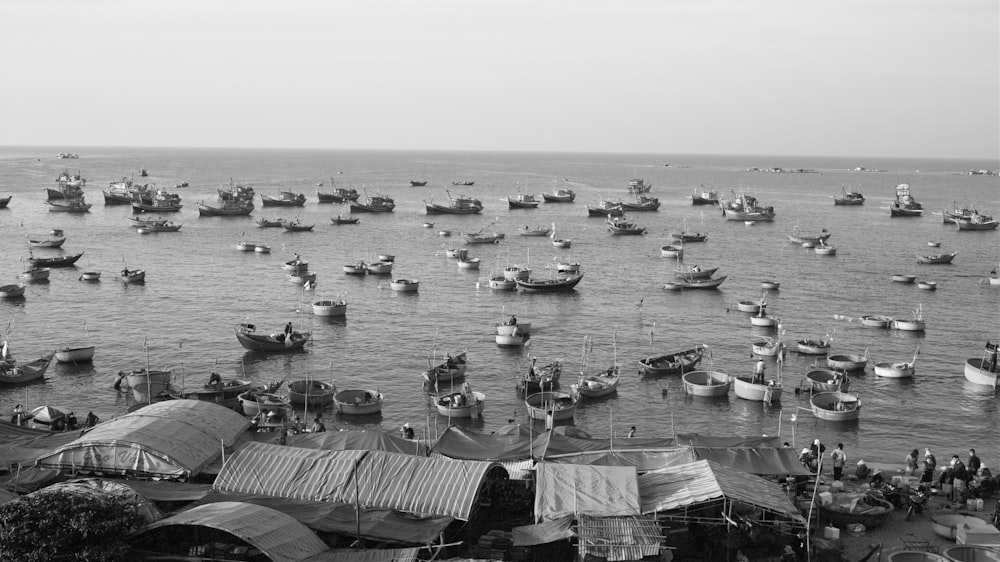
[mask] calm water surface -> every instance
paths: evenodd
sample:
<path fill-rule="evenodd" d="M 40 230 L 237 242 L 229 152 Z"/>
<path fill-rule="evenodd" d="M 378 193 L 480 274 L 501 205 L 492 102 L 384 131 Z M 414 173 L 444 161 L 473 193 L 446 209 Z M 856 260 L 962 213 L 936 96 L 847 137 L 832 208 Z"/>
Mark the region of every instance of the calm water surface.
<path fill-rule="evenodd" d="M 597 437 L 622 436 L 635 424 L 643 437 L 678 433 L 780 435 L 800 447 L 815 436 L 829 443 L 843 442 L 852 458 L 898 463 L 911 448 L 930 447 L 943 456 L 976 447 L 988 465 L 1000 462 L 1000 400 L 990 388 L 969 384 L 961 374 L 965 358 L 980 356 L 985 340 L 1000 340 L 1000 291 L 979 282 L 1000 260 L 1000 232 L 959 232 L 932 212 L 969 205 L 1000 216 L 1000 186 L 996 177 L 963 175 L 968 169 L 997 168 L 996 162 L 702 156 L 87 148 L 76 161 L 55 159 L 56 149 L 8 148 L 0 150 L 0 194 L 14 194 L 8 209 L 0 211 L 0 231 L 7 242 L 0 258 L 3 283 L 15 282 L 28 257 L 26 236 L 61 227 L 69 238 L 62 250 L 33 249 L 36 256 L 86 251 L 76 268 L 54 269 L 47 283 L 30 284 L 24 301 L 0 301 L 0 321 L 15 356 L 27 361 L 58 347 L 91 341 L 98 348 L 92 365 L 53 364 L 43 382 L 21 387 L 0 387 L 0 411 L 9 412 L 15 403 L 58 405 L 107 418 L 124 413 L 132 398 L 112 388 L 118 370 L 146 366 L 175 368 L 185 386 L 200 386 L 212 370 L 261 382 L 313 378 L 336 381 L 338 388 L 379 388 L 387 397 L 381 417 L 352 419 L 324 412 L 330 426 L 395 430 L 408 421 L 433 437 L 449 423 L 432 409 L 420 375 L 429 355 L 469 349 L 469 384 L 488 395 L 484 418 L 459 424 L 486 433 L 513 419 L 526 422 L 525 409 L 513 383 L 536 355 L 540 363 L 563 359 L 565 389 L 579 371 L 585 335 L 593 337 L 590 365 L 597 369 L 618 358 L 627 373 L 616 396 L 580 404 L 574 424 Z M 808 397 L 793 392 L 815 359 L 790 352 L 782 370 L 785 398 L 771 407 L 730 396 L 712 401 L 686 397 L 680 379 L 639 377 L 637 359 L 707 343 L 712 353 L 702 366 L 736 375 L 751 370 L 750 340 L 761 332 L 730 307 L 739 300 L 760 299 L 763 279 L 780 280 L 781 288 L 768 294 L 769 311 L 782 319 L 785 341 L 833 336 L 833 353 L 870 353 L 875 361 L 906 361 L 920 348 L 913 380 L 881 379 L 868 370 L 854 377 L 851 389 L 863 398 L 861 420 L 845 425 L 816 420 L 807 410 Z M 168 217 L 184 225 L 180 232 L 140 235 L 128 225 L 129 207 L 104 205 L 101 193 L 108 181 L 148 168 L 147 182 L 169 189 L 182 182 L 183 210 Z M 568 294 L 528 294 L 476 288 L 479 275 L 511 263 L 528 263 L 537 273 L 567 257 L 582 264 L 586 278 Z M 644 177 L 663 204 L 659 212 L 632 215 L 649 233 L 641 237 L 612 237 L 600 219 L 587 217 L 586 206 L 605 198 L 626 199 L 629 178 Z M 257 208 L 251 217 L 198 217 L 197 201 L 215 202 L 217 189 L 232 178 L 268 195 L 285 189 L 305 193 L 309 200 L 303 208 Z M 718 291 L 664 292 L 676 263 L 659 255 L 671 232 L 684 228 L 709 233 L 707 242 L 688 244 L 685 263 L 718 268 L 728 278 Z M 752 225 L 724 220 L 717 208 L 692 206 L 689 196 L 700 185 L 723 192 L 745 189 L 776 209 L 776 221 Z M 246 320 L 276 332 L 289 320 L 315 337 L 304 353 L 266 356 L 245 352 L 233 336 L 233 327 Z M 320 182 L 394 196 L 397 211 L 384 215 L 362 214 L 359 226 L 335 226 L 328 219 L 349 209 L 315 201 Z M 85 176 L 91 212 L 79 216 L 48 212 L 44 191 L 66 167 Z M 393 277 L 419 278 L 419 294 L 397 294 L 383 287 L 389 278 L 344 276 L 341 266 L 380 253 L 396 255 Z M 491 226 L 509 235 L 501 244 L 468 247 L 483 262 L 480 272 L 460 270 L 443 252 L 464 245 L 458 233 Z M 865 328 L 845 319 L 873 313 L 904 318 L 921 306 L 928 324 L 925 334 Z M 503 350 L 493 342 L 493 323 L 512 313 L 534 325 L 530 346 Z M 536 210 L 508 210 L 503 198 L 521 191 L 538 193 L 567 186 L 579 193 L 575 204 L 543 204 Z M 481 216 L 426 216 L 424 200 L 445 201 L 449 192 L 481 198 L 486 207 Z M 795 225 L 806 231 L 830 229 L 837 256 L 822 257 L 787 240 Z M 927 210 L 922 218 L 890 218 L 886 204 L 903 181 Z M 315 293 L 290 283 L 280 264 L 299 252 L 319 277 Z M 349 300 L 347 319 L 330 322 L 312 316 L 310 302 L 341 295 Z M 317 226 L 311 234 L 256 228 L 253 217 L 295 217 Z M 554 224 L 560 237 L 573 238 L 572 250 L 555 250 L 547 238 L 518 237 L 518 227 Z M 860 189 L 868 199 L 863 207 L 834 207 L 831 197 L 844 186 Z M 910 273 L 939 284 L 934 292 L 889 282 L 892 273 Z M 959 251 L 952 266 L 916 265 L 916 254 Z M 148 271 L 145 286 L 125 286 L 116 279 L 123 264 Z M 235 251 L 235 243 L 242 237 L 273 247 L 268 255 Z M 815 169 L 818 173 L 748 172 L 751 166 Z M 83 270 L 103 271 L 100 283 L 79 282 Z M 475 180 L 474 186 L 456 187 L 452 181 Z M 427 180 L 426 187 L 409 187 L 410 180 Z M 858 165 L 886 172 L 854 172 Z M 929 240 L 941 241 L 940 251 L 927 247 Z"/>

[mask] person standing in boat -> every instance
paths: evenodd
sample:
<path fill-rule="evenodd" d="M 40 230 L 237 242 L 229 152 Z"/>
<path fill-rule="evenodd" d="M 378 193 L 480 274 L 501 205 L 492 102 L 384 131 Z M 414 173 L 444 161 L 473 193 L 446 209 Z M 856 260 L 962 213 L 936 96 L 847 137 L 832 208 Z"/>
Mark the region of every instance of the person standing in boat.
<path fill-rule="evenodd" d="M 509 320 L 508 319 L 507 325 L 513 326 L 517 324 L 517 320 L 515 315 L 512 315 Z"/>
<path fill-rule="evenodd" d="M 763 359 L 758 359 L 755 365 L 752 383 L 755 384 L 759 384 L 763 383 L 765 371 L 766 367 Z"/>
<path fill-rule="evenodd" d="M 406 439 L 411 440 L 415 438 L 415 433 L 413 429 L 407 421 L 402 427 L 401 432 L 403 438 Z"/>
<path fill-rule="evenodd" d="M 99 422 L 99 418 L 91 410 L 85 418 L 85 427 L 90 428 L 95 427 Z"/>
<path fill-rule="evenodd" d="M 14 407 L 13 414 L 11 420 L 12 424 L 17 426 L 26 425 L 27 419 L 25 412 L 24 406 L 22 404 L 18 404 Z"/>

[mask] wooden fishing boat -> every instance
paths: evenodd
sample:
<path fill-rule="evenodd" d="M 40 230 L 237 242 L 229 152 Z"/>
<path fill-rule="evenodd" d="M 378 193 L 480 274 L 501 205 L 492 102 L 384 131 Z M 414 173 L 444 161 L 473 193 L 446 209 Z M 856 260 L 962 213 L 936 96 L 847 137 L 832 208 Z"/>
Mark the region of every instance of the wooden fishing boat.
<path fill-rule="evenodd" d="M 49 207 L 49 211 L 54 212 L 79 213 L 87 213 L 93 205 L 85 202 L 82 196 L 78 198 L 52 200 L 46 201 Z"/>
<path fill-rule="evenodd" d="M 767 403 L 780 402 L 782 393 L 782 389 L 780 383 L 772 379 L 757 379 L 752 376 L 739 376 L 732 377 L 734 393 L 738 397 L 747 400 Z"/>
<path fill-rule="evenodd" d="M 797 350 L 800 354 L 813 355 L 827 355 L 831 347 L 829 339 L 807 339 L 797 340 Z"/>
<path fill-rule="evenodd" d="M 773 221 L 775 214 L 773 207 L 761 205 L 756 197 L 750 195 L 742 192 L 738 194 L 734 192 L 732 199 L 727 201 L 720 201 L 720 206 L 726 220 L 747 221 Z"/>
<path fill-rule="evenodd" d="M 301 259 L 301 258 L 298 254 L 294 254 L 293 259 L 285 262 L 282 267 L 285 271 L 294 272 L 300 272 L 308 270 L 309 262 Z"/>
<path fill-rule="evenodd" d="M 715 397 L 727 395 L 732 385 L 731 377 L 724 373 L 713 371 L 699 371 L 686 372 L 682 377 L 685 391 L 688 395 L 707 397 Z"/>
<path fill-rule="evenodd" d="M 579 272 L 581 268 L 581 264 L 578 262 L 560 261 L 556 263 L 555 268 L 558 273 L 565 274 L 574 274 Z"/>
<path fill-rule="evenodd" d="M 918 281 L 916 286 L 920 289 L 925 290 L 930 290 L 932 291 L 937 289 L 937 283 L 933 281 Z"/>
<path fill-rule="evenodd" d="M 238 241 L 235 247 L 237 251 L 247 252 L 251 252 L 255 251 L 256 243 L 248 240 L 243 239 Z"/>
<path fill-rule="evenodd" d="M 736 307 L 738 311 L 748 313 L 756 313 L 760 311 L 761 307 L 760 301 L 748 300 L 742 300 L 736 303 Z"/>
<path fill-rule="evenodd" d="M 47 235 L 39 235 L 29 236 L 29 245 L 34 247 L 57 248 L 61 247 L 65 242 L 67 238 L 64 234 L 64 231 L 60 229 L 54 229 Z"/>
<path fill-rule="evenodd" d="M 969 216 L 957 219 L 954 221 L 957 225 L 959 231 L 973 231 L 994 230 L 1000 227 L 1000 220 L 995 219 L 993 216 L 975 212 Z"/>
<path fill-rule="evenodd" d="M 849 190 L 845 187 L 842 187 L 842 197 L 831 196 L 834 200 L 834 206 L 854 206 L 863 205 L 865 198 L 860 192 L 854 189 Z"/>
<path fill-rule="evenodd" d="M 466 258 L 461 258 L 456 261 L 456 266 L 460 269 L 478 270 L 481 262 L 480 258 L 470 257 L 464 257 Z"/>
<path fill-rule="evenodd" d="M 337 225 L 354 224 L 359 224 L 361 218 L 357 217 L 345 217 L 341 215 L 337 215 L 336 217 L 331 217 L 330 219 L 332 223 Z"/>
<path fill-rule="evenodd" d="M 334 188 L 332 192 L 328 193 L 317 191 L 316 193 L 319 203 L 348 203 L 357 200 L 360 195 L 355 189 L 339 188 Z"/>
<path fill-rule="evenodd" d="M 423 371 L 422 375 L 427 383 L 432 386 L 441 383 L 450 383 L 461 379 L 465 377 L 467 366 L 467 352 L 463 352 L 453 355 L 447 353 L 445 361 L 437 365 L 431 365 L 432 359 L 428 357 L 428 369 Z"/>
<path fill-rule="evenodd" d="M 201 202 L 197 203 L 199 216 L 245 216 L 251 214 L 255 207 L 252 200 L 236 198 L 238 199 L 221 199 L 218 205 L 214 206 Z"/>
<path fill-rule="evenodd" d="M 629 181 L 627 188 L 629 192 L 634 194 L 650 192 L 652 185 L 653 184 L 645 182 L 643 178 L 634 178 Z"/>
<path fill-rule="evenodd" d="M 766 307 L 761 307 L 759 311 L 749 319 L 751 326 L 767 328 L 776 328 L 780 323 L 780 319 L 776 317 L 768 315 L 766 312 Z"/>
<path fill-rule="evenodd" d="M 462 215 L 475 214 L 479 214 L 483 209 L 483 205 L 480 200 L 462 195 L 454 197 L 447 191 L 449 202 L 445 204 L 434 203 L 433 200 L 425 201 L 425 207 L 427 215 L 438 214 L 458 214 Z"/>
<path fill-rule="evenodd" d="M 55 351 L 55 358 L 58 362 L 65 363 L 82 363 L 92 361 L 95 353 L 95 345 L 86 345 L 84 346 L 69 346 L 61 348 Z"/>
<path fill-rule="evenodd" d="M 51 271 L 50 267 L 40 267 L 33 266 L 21 273 L 21 278 L 28 282 L 32 282 L 41 281 L 49 279 Z"/>
<path fill-rule="evenodd" d="M 335 391 L 333 401 L 336 412 L 345 415 L 368 415 L 377 414 L 381 412 L 384 400 L 383 394 L 377 390 L 363 389 L 348 389 L 350 390 Z"/>
<path fill-rule="evenodd" d="M 437 411 L 440 415 L 452 418 L 471 418 L 481 416 L 485 405 L 486 397 L 484 393 L 472 390 L 468 383 L 464 383 L 460 391 L 438 396 L 434 400 Z"/>
<path fill-rule="evenodd" d="M 367 265 L 364 261 L 360 261 L 352 264 L 344 264 L 342 268 L 345 274 L 350 275 L 367 275 L 368 272 Z"/>
<path fill-rule="evenodd" d="M 550 418 L 554 421 L 572 420 L 579 400 L 576 394 L 553 391 L 544 391 L 531 394 L 525 398 L 525 403 L 530 419 L 544 421 Z"/>
<path fill-rule="evenodd" d="M 572 243 L 572 239 L 562 239 L 552 238 L 552 245 L 557 248 L 561 248 L 563 249 L 570 248 Z"/>
<path fill-rule="evenodd" d="M 254 219 L 257 225 L 262 228 L 281 228 L 284 221 L 283 219 L 273 219 L 273 220 L 262 217 Z"/>
<path fill-rule="evenodd" d="M 347 305 L 346 300 L 341 298 L 337 300 L 322 300 L 314 302 L 312 305 L 313 314 L 317 316 L 330 317 L 342 317 L 346 315 Z"/>
<path fill-rule="evenodd" d="M 137 232 L 141 234 L 164 232 L 176 232 L 180 230 L 183 224 L 178 224 L 168 221 L 164 221 L 162 222 L 158 221 L 148 225 L 137 228 Z"/>
<path fill-rule="evenodd" d="M 50 353 L 33 361 L 26 363 L 0 363 L 0 385 L 14 385 L 30 383 L 42 379 L 52 361 L 54 354 Z"/>
<path fill-rule="evenodd" d="M 410 186 L 413 187 L 419 187 L 426 186 L 427 182 L 428 181 L 410 180 L 409 179 Z"/>
<path fill-rule="evenodd" d="M 916 275 L 912 274 L 895 274 L 891 275 L 892 282 L 907 283 L 913 283 L 916 279 Z"/>
<path fill-rule="evenodd" d="M 877 528 L 886 521 L 895 508 L 892 503 L 871 493 L 860 494 L 852 493 L 843 493 L 833 495 L 834 502 L 826 504 L 818 503 L 820 521 L 843 528 L 853 524 L 861 524 L 867 529 Z"/>
<path fill-rule="evenodd" d="M 828 367 L 833 370 L 842 372 L 853 371 L 864 371 L 870 358 L 867 349 L 864 354 L 846 354 L 828 355 L 826 361 Z"/>
<path fill-rule="evenodd" d="M 379 194 L 372 196 L 367 196 L 363 203 L 356 200 L 350 203 L 350 208 L 351 212 L 386 213 L 394 211 L 395 203 L 393 199 L 384 195 Z"/>
<path fill-rule="evenodd" d="M 335 388 L 332 384 L 315 380 L 298 380 L 288 383 L 288 388 L 287 399 L 292 405 L 301 407 L 306 406 L 310 408 L 317 407 L 323 407 L 333 403 Z"/>
<path fill-rule="evenodd" d="M 48 267 L 52 268 L 63 267 L 71 267 L 84 255 L 84 251 L 80 253 L 47 258 L 43 258 L 29 257 L 29 261 L 33 267 Z"/>
<path fill-rule="evenodd" d="M 463 234 L 463 238 L 467 244 L 494 244 L 505 238 L 505 233 L 490 233 L 474 232 L 472 233 L 467 233 Z"/>
<path fill-rule="evenodd" d="M 547 203 L 554 202 L 574 202 L 576 195 L 574 191 L 570 189 L 556 189 L 549 193 L 542 193 L 543 200 Z"/>
<path fill-rule="evenodd" d="M 890 203 L 890 217 L 905 217 L 922 216 L 922 205 L 913 198 L 911 194 L 909 184 L 898 184 L 895 189 L 895 200 Z"/>
<path fill-rule="evenodd" d="M 662 257 L 678 258 L 682 258 L 684 250 L 683 244 L 669 244 L 660 247 Z"/>
<path fill-rule="evenodd" d="M 620 381 L 620 365 L 615 365 L 599 373 L 587 375 L 581 373 L 578 382 L 570 387 L 582 397 L 593 398 L 598 398 L 610 395 L 616 392 Z"/>
<path fill-rule="evenodd" d="M 286 398 L 276 394 L 277 390 L 283 383 L 283 381 L 278 381 L 267 385 L 259 384 L 252 385 L 250 388 L 237 395 L 237 401 L 242 409 L 244 416 L 253 417 L 262 412 L 266 415 L 269 410 L 282 410 L 286 408 L 291 409 L 291 404 Z"/>
<path fill-rule="evenodd" d="M 97 271 L 84 271 L 78 279 L 82 281 L 93 282 L 99 281 L 101 276 L 101 272 Z"/>
<path fill-rule="evenodd" d="M 587 205 L 588 216 L 595 217 L 622 216 L 625 212 L 620 200 L 614 202 L 606 200 L 601 200 L 597 206 Z"/>
<path fill-rule="evenodd" d="M 452 185 L 459 186 L 471 186 L 475 184 L 475 180 L 463 180 L 461 181 L 452 181 Z"/>
<path fill-rule="evenodd" d="M 814 247 L 814 252 L 819 255 L 827 255 L 831 256 L 836 254 L 836 247 L 828 245 L 824 242 L 820 242 Z"/>
<path fill-rule="evenodd" d="M 518 194 L 514 197 L 506 197 L 509 209 L 533 209 L 538 207 L 541 202 L 534 194 L 526 194 L 518 192 Z"/>
<path fill-rule="evenodd" d="M 658 376 L 683 374 L 692 370 L 699 364 L 703 357 L 707 346 L 699 344 L 690 349 L 653 357 L 648 356 L 638 361 L 644 375 Z"/>
<path fill-rule="evenodd" d="M 270 334 L 262 334 L 256 333 L 256 325 L 247 323 L 242 323 L 233 330 L 240 344 L 247 350 L 262 352 L 281 352 L 301 350 L 311 337 L 311 332 L 299 332 L 290 328 L 291 323 L 285 328 L 285 332 Z"/>
<path fill-rule="evenodd" d="M 851 379 L 843 372 L 826 369 L 813 369 L 808 371 L 799 384 L 799 388 L 807 388 L 813 392 L 829 392 L 836 391 L 847 392 L 851 383 Z"/>
<path fill-rule="evenodd" d="M 780 340 L 769 337 L 756 338 L 751 342 L 753 354 L 758 356 L 775 357 L 784 349 L 784 345 Z"/>
<path fill-rule="evenodd" d="M 877 315 L 865 315 L 860 317 L 861 325 L 867 327 L 887 328 L 893 319 L 889 316 Z"/>
<path fill-rule="evenodd" d="M 840 422 L 858 420 L 861 409 L 861 400 L 857 395 L 848 393 L 844 391 L 835 391 L 817 392 L 810 397 L 810 403 L 813 414 L 816 418 L 828 421 Z"/>
<path fill-rule="evenodd" d="M 919 264 L 950 264 L 956 256 L 958 252 L 954 252 L 946 254 L 926 255 L 916 255 L 918 265 Z"/>
<path fill-rule="evenodd" d="M 276 195 L 261 195 L 262 206 L 303 206 L 306 201 L 306 198 L 304 194 L 287 191 L 281 191 Z"/>
<path fill-rule="evenodd" d="M 679 232 L 672 232 L 671 235 L 673 239 L 684 243 L 691 242 L 703 242 L 707 240 L 708 233 L 694 232 L 681 231 Z"/>
<path fill-rule="evenodd" d="M 536 278 L 521 279 L 517 278 L 515 281 L 520 289 L 527 291 L 540 292 L 558 292 L 574 290 L 575 286 L 581 281 L 584 275 L 583 272 L 571 275 L 546 279 Z"/>
<path fill-rule="evenodd" d="M 966 360 L 964 370 L 964 375 L 967 380 L 975 384 L 990 386 L 994 388 L 998 387 L 998 377 L 1000 377 L 1000 368 L 994 364 L 990 357 L 996 357 L 997 351 L 997 345 L 988 343 L 984 352 L 983 358 L 970 358 Z"/>
<path fill-rule="evenodd" d="M 140 284 L 145 282 L 146 272 L 140 269 L 136 270 L 131 270 L 127 268 L 123 268 L 120 272 L 119 276 L 122 281 L 127 284 Z"/>
<path fill-rule="evenodd" d="M 458 259 L 463 258 L 468 256 L 468 249 L 460 248 L 450 248 L 445 250 L 445 255 L 447 258 Z"/>
<path fill-rule="evenodd" d="M 391 290 L 398 292 L 410 292 L 414 293 L 419 291 L 419 280 L 415 279 L 400 278 L 398 279 L 393 279 L 389 284 Z"/>
<path fill-rule="evenodd" d="M 502 347 L 522 347 L 530 337 L 530 332 L 526 332 L 515 326 L 511 329 L 502 331 L 498 329 L 495 334 L 495 341 L 497 346 Z"/>
<path fill-rule="evenodd" d="M 130 203 L 134 213 L 155 212 L 178 212 L 183 208 L 180 195 L 175 193 L 169 193 L 162 190 L 158 190 L 154 193 L 150 194 L 141 194 L 137 193 L 133 194 Z"/>
<path fill-rule="evenodd" d="M 675 280 L 664 284 L 664 289 L 670 290 L 689 289 L 716 289 L 726 280 L 727 276 L 721 276 L 721 277 L 699 280 L 683 281 Z"/>
<path fill-rule="evenodd" d="M 178 398 L 197 400 L 214 403 L 226 407 L 231 408 L 237 404 L 239 395 L 250 389 L 254 385 L 250 380 L 242 379 L 236 379 L 222 380 L 220 376 L 214 383 L 208 383 L 192 390 L 181 389 L 177 394 Z M 212 376 L 218 376 L 214 372 Z"/>
<path fill-rule="evenodd" d="M 165 223 L 169 220 L 159 216 L 154 218 L 155 217 L 136 216 L 138 217 L 125 217 L 129 222 L 131 226 L 136 228 L 143 227 L 156 223 Z"/>
<path fill-rule="evenodd" d="M 719 205 L 720 199 L 718 192 L 710 190 L 711 191 L 703 191 L 699 192 L 697 188 L 691 197 L 693 205 Z"/>
<path fill-rule="evenodd" d="M 907 320 L 895 319 L 889 323 L 889 328 L 903 331 L 917 331 L 921 332 L 925 330 L 926 323 L 922 314 L 922 306 L 918 306 L 918 308 L 912 312 L 912 319 Z"/>
<path fill-rule="evenodd" d="M 557 359 L 540 367 L 536 367 L 537 361 L 537 357 L 533 357 L 529 367 L 518 379 L 515 387 L 526 394 L 549 390 L 558 387 L 561 374 L 561 360 Z"/>
<path fill-rule="evenodd" d="M 646 229 L 640 226 L 635 222 L 628 219 L 623 215 L 617 217 L 609 215 L 606 220 L 609 232 L 615 235 L 638 235 L 645 234 Z"/>
<path fill-rule="evenodd" d="M 527 225 L 517 231 L 518 235 L 521 236 L 549 236 L 552 231 L 552 229 L 546 226 L 538 226 L 532 227 Z"/>
<path fill-rule="evenodd" d="M 172 378 L 172 369 L 162 369 L 156 370 L 145 368 L 138 368 L 129 370 L 122 370 L 117 373 L 118 378 L 113 386 L 116 390 L 120 389 L 123 380 L 128 388 L 133 388 L 140 384 L 158 384 L 164 386 L 170 383 Z"/>
<path fill-rule="evenodd" d="M 704 269 L 697 265 L 680 267 L 674 271 L 674 278 L 685 281 L 702 280 L 711 278 L 717 271 L 719 267 L 705 268 Z"/>
<path fill-rule="evenodd" d="M 661 205 L 659 199 L 654 197 L 636 194 L 634 202 L 622 202 L 621 205 L 625 211 L 642 212 L 653 211 L 657 211 Z"/>
<path fill-rule="evenodd" d="M 792 234 L 787 235 L 789 240 L 794 243 L 802 244 L 807 242 L 811 242 L 817 244 L 824 242 L 832 236 L 832 234 L 824 228 L 819 234 L 809 234 L 801 232 L 797 226 L 794 226 Z"/>
<path fill-rule="evenodd" d="M 0 298 L 5 299 L 11 299 L 23 297 L 25 292 L 26 287 L 22 282 L 17 284 L 9 284 L 0 286 Z"/>
<path fill-rule="evenodd" d="M 516 282 L 512 279 L 507 279 L 502 272 L 492 274 L 488 277 L 483 277 L 479 279 L 477 286 L 485 286 L 492 290 L 515 290 L 517 286 Z"/>
<path fill-rule="evenodd" d="M 299 219 L 295 219 L 290 221 L 287 220 L 282 222 L 282 226 L 286 232 L 303 232 L 312 231 L 315 225 L 316 224 L 308 224 L 302 223 Z"/>
<path fill-rule="evenodd" d="M 915 362 L 919 352 L 919 346 L 918 346 L 910 362 L 886 362 L 874 363 L 874 371 L 877 376 L 888 378 L 909 378 L 913 377 L 915 370 Z"/>
<path fill-rule="evenodd" d="M 394 263 L 390 261 L 379 261 L 371 263 L 366 263 L 366 270 L 368 275 L 386 275 L 391 273 Z"/>

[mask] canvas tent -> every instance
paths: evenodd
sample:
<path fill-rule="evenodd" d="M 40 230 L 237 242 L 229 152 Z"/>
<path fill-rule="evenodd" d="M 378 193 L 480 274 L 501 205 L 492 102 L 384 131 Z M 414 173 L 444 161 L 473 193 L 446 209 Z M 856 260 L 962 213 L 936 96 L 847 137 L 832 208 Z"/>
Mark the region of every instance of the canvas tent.
<path fill-rule="evenodd" d="M 223 449 L 232 447 L 249 426 L 249 421 L 232 410 L 212 403 L 195 400 L 170 400 L 149 405 L 126 415 L 105 422 L 84 433 L 80 437 L 37 459 L 35 466 L 77 473 L 94 472 L 135 476 L 184 479 L 198 474 L 214 460 L 222 455 Z"/>
<path fill-rule="evenodd" d="M 306 433 L 290 436 L 287 440 L 287 444 L 295 447 L 325 450 L 374 450 L 422 456 L 427 456 L 428 449 L 425 443 L 417 440 L 407 440 L 384 431 L 364 431 L 343 430 L 339 431 L 329 431 L 314 433 Z"/>
<path fill-rule="evenodd" d="M 536 464 L 536 488 L 534 512 L 537 521 L 548 521 L 568 515 L 618 516 L 639 515 L 640 503 L 635 469 L 631 467 L 615 467 L 561 464 L 544 462 Z"/>

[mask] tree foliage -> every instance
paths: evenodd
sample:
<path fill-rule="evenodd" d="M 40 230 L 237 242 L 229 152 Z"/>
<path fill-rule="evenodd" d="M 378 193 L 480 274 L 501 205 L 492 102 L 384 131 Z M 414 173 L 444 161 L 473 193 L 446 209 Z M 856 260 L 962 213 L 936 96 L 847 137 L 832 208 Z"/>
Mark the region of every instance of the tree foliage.
<path fill-rule="evenodd" d="M 95 495 L 56 491 L 32 494 L 0 506 L 0 561 L 39 562 L 46 561 L 117 562 L 130 560 L 127 537 L 144 524 L 133 503 L 125 499 L 111 495 Z"/>

